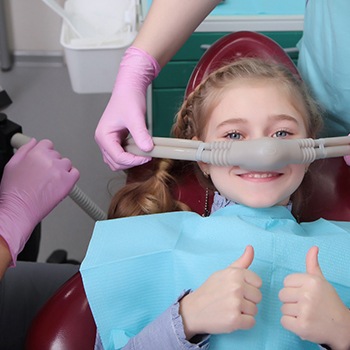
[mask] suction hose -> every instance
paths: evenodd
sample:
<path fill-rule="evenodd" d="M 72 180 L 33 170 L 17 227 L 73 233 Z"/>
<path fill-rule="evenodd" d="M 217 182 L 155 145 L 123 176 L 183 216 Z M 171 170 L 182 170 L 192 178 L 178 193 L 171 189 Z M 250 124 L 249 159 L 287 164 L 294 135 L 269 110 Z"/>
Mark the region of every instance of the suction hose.
<path fill-rule="evenodd" d="M 105 220 L 107 219 L 107 214 L 92 201 L 79 187 L 75 185 L 69 195 L 72 200 L 83 210 L 93 219 L 96 221 Z M 17 149 L 28 142 L 31 138 L 27 136 L 20 133 L 15 133 L 11 139 L 11 146 Z"/>

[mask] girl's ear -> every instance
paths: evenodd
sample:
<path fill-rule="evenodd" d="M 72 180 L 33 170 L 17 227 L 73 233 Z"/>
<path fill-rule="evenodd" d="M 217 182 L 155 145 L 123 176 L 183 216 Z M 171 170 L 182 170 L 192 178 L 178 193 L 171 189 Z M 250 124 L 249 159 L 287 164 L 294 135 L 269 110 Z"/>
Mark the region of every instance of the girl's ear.
<path fill-rule="evenodd" d="M 198 165 L 201 170 L 206 178 L 208 178 L 210 174 L 209 173 L 209 165 L 207 163 L 201 162 L 197 162 Z"/>
<path fill-rule="evenodd" d="M 201 162 L 197 162 L 197 163 L 199 167 L 203 173 L 205 177 L 209 177 L 209 165 L 207 163 Z M 193 138 L 192 136 L 192 140 L 196 140 L 197 141 L 199 140 L 198 137 L 194 136 Z"/>

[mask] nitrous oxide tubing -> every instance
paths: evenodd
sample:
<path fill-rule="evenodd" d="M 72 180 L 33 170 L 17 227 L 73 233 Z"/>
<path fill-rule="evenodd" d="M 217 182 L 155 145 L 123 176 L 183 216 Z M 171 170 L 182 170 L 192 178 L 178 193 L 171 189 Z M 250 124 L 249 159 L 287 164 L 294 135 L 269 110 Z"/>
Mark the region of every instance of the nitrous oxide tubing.
<path fill-rule="evenodd" d="M 182 160 L 199 161 L 220 166 L 238 166 L 247 170 L 264 171 L 280 169 L 288 164 L 296 164 L 311 163 L 317 159 L 336 157 L 350 154 L 350 136 L 319 139 L 304 138 L 306 139 L 290 139 L 264 138 L 242 141 L 216 141 L 208 143 L 192 140 L 169 138 L 162 138 L 154 137 L 153 139 L 155 146 L 151 152 L 143 152 L 139 150 L 132 139 L 129 139 L 125 147 L 127 151 L 136 155 L 144 155 L 159 158 L 166 158 Z"/>

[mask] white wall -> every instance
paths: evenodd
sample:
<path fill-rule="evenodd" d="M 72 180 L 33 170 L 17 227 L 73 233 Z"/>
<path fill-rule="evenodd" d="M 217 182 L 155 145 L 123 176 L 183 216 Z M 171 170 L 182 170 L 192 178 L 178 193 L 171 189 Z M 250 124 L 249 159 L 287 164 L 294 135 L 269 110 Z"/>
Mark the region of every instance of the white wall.
<path fill-rule="evenodd" d="M 59 41 L 59 36 L 61 25 L 61 19 L 45 4 L 40 0 L 5 0 L 5 5 L 8 33 L 10 48 L 15 51 L 62 51 Z M 63 4 L 65 0 L 56 0 L 59 4 Z"/>

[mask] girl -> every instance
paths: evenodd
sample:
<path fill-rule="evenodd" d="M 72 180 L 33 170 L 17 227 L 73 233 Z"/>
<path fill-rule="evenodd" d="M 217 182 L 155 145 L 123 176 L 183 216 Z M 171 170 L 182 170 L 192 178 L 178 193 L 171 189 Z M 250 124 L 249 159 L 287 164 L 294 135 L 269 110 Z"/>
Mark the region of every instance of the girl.
<path fill-rule="evenodd" d="M 302 183 L 309 166 L 304 164 L 292 164 L 276 171 L 248 171 L 239 167 L 222 167 L 199 163 L 201 180 L 206 186 L 216 190 L 211 217 L 204 218 L 192 213 L 175 213 L 128 218 L 104 222 L 97 226 L 81 270 L 88 299 L 105 349 L 201 349 L 229 349 L 233 348 L 252 349 L 313 349 L 324 343 L 335 349 L 349 349 L 350 313 L 344 303 L 350 303 L 350 289 L 342 284 L 343 280 L 350 277 L 346 264 L 334 264 L 334 257 L 346 257 L 345 246 L 350 243 L 350 225 L 323 222 L 310 225 L 298 224 L 289 211 L 296 217 L 301 209 L 303 190 Z M 225 140 L 236 142 L 264 137 L 284 138 L 303 138 L 316 136 L 322 125 L 319 111 L 302 82 L 283 66 L 257 59 L 246 58 L 234 62 L 210 74 L 188 97 L 179 111 L 173 130 L 174 137 L 201 140 L 207 142 Z M 128 185 L 117 195 L 110 208 L 110 216 L 115 217 L 183 210 L 183 204 L 172 201 L 172 162 L 163 159 L 148 180 Z M 315 243 L 321 248 L 322 261 L 337 290 L 326 280 L 318 263 L 318 249 Z M 329 273 L 338 268 L 347 275 L 340 279 Z M 177 302 L 161 313 L 177 294 Z M 326 251 L 332 245 L 332 254 Z"/>

